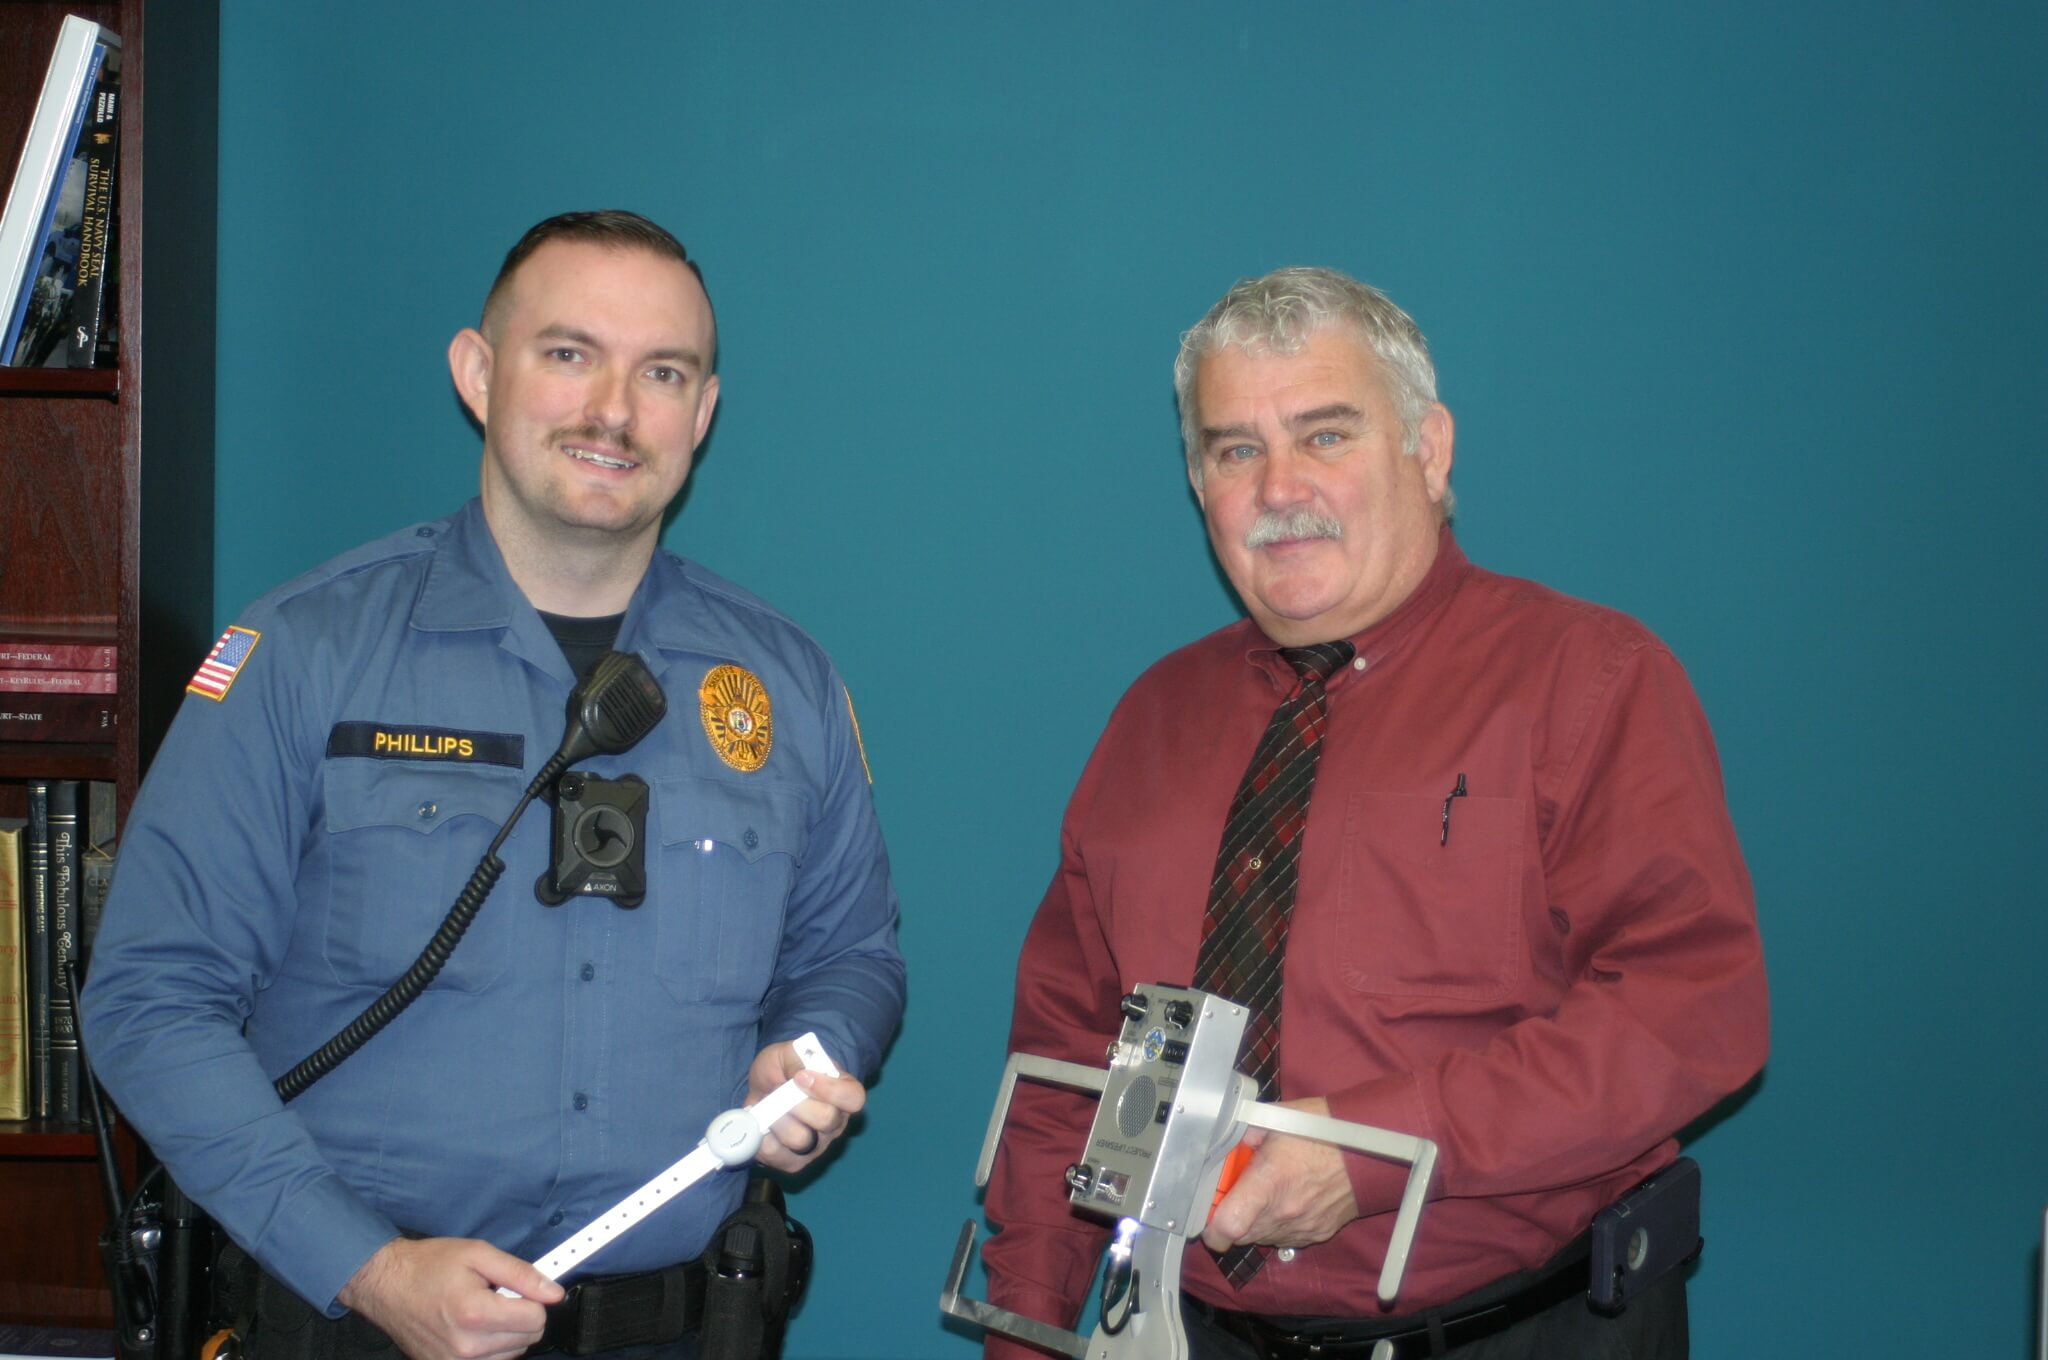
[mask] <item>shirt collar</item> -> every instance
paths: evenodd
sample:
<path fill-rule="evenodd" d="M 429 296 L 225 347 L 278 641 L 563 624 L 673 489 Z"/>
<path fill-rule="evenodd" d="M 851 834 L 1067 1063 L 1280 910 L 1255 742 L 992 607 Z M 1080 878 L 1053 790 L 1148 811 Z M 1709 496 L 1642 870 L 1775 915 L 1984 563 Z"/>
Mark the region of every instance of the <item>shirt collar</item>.
<path fill-rule="evenodd" d="M 1355 649 L 1354 661 L 1333 675 L 1327 685 L 1334 691 L 1360 671 L 1374 669 L 1393 656 L 1448 599 L 1471 569 L 1448 524 L 1441 527 L 1435 557 L 1422 582 L 1393 612 L 1349 638 Z M 1278 691 L 1291 693 L 1296 683 L 1296 673 L 1280 655 L 1280 647 L 1247 619 L 1251 643 L 1246 659 L 1270 679 Z"/>
<path fill-rule="evenodd" d="M 546 670 L 568 677 L 567 662 L 539 615 L 513 581 L 477 499 L 473 498 L 448 520 L 421 527 L 421 536 L 441 539 L 412 613 L 411 626 L 427 631 L 505 630 L 504 646 Z M 737 662 L 729 627 L 713 615 L 682 560 L 658 547 L 626 611 L 615 646 L 643 654 L 658 675 L 666 671 L 669 653 L 690 653 Z"/>
<path fill-rule="evenodd" d="M 561 648 L 512 578 L 483 514 L 480 499 L 472 498 L 455 515 L 436 525 L 421 526 L 422 537 L 440 537 L 410 619 L 413 628 L 429 632 L 503 630 L 498 645 L 560 681 L 573 686 L 574 679 Z"/>
<path fill-rule="evenodd" d="M 465 631 L 507 627 L 518 614 L 534 612 L 512 580 L 483 516 L 480 500 L 473 498 L 449 519 L 419 528 L 420 536 L 440 538 L 412 614 L 411 626 L 426 631 Z"/>
<path fill-rule="evenodd" d="M 714 613 L 704 591 L 692 577 L 692 568 L 682 559 L 658 547 L 629 607 L 620 634 L 621 644 L 641 651 L 659 666 L 661 653 L 690 653 L 720 661 L 742 662 L 730 624 Z"/>

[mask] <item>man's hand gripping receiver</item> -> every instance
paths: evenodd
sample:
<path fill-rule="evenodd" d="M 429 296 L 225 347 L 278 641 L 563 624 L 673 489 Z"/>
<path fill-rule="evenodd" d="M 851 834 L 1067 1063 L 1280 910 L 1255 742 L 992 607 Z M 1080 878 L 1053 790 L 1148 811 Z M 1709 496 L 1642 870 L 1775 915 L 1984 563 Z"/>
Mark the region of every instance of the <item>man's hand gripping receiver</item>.
<path fill-rule="evenodd" d="M 1227 1161 L 1250 1126 L 1339 1145 L 1411 1167 L 1377 1288 L 1380 1299 L 1391 1304 L 1399 1289 L 1438 1153 L 1429 1140 L 1259 1102 L 1256 1082 L 1234 1070 L 1248 1016 L 1245 1008 L 1208 993 L 1152 984 L 1122 999 L 1124 1025 L 1109 1049 L 1107 1071 L 1033 1055 L 1011 1054 L 976 1169 L 976 1185 L 986 1185 L 1018 1077 L 1101 1093 L 1082 1160 L 1067 1168 L 1066 1180 L 1073 1205 L 1118 1222 L 1103 1286 L 1100 1324 L 1090 1338 L 960 1295 L 976 1238 L 973 1219 L 964 1224 L 940 1304 L 943 1313 L 1084 1360 L 1186 1360 L 1188 1347 L 1179 1304 L 1181 1262 L 1186 1243 L 1204 1229 Z"/>
<path fill-rule="evenodd" d="M 534 1263 L 548 1279 L 559 1280 L 613 1240 L 715 1170 L 738 1168 L 753 1160 L 768 1129 L 807 1097 L 793 1078 L 781 1084 L 753 1106 L 724 1111 L 713 1119 L 706 1134 L 693 1150 Z M 812 1033 L 806 1033 L 792 1042 L 807 1069 L 835 1077 L 841 1074 Z M 499 1293 L 517 1296 L 512 1290 L 500 1288 Z"/>

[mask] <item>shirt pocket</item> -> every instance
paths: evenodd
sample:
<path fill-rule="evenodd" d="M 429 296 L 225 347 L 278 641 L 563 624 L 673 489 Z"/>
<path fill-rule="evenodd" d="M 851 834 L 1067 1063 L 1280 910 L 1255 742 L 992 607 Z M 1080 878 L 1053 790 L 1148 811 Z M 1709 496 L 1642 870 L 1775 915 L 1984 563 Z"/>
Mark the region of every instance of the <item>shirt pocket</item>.
<path fill-rule="evenodd" d="M 1507 998 L 1524 966 L 1523 929 L 1518 896 L 1525 810 L 1521 799 L 1467 795 L 1452 802 L 1448 840 L 1442 839 L 1444 798 L 1418 794 L 1358 793 L 1347 803 L 1338 930 L 1342 978 L 1353 990 L 1371 994 L 1491 1002 Z"/>
<path fill-rule="evenodd" d="M 655 815 L 659 824 L 661 882 L 651 886 L 650 908 L 659 911 L 656 967 L 663 984 L 678 1001 L 759 1005 L 771 983 L 780 946 L 786 904 L 806 842 L 805 802 L 799 792 L 768 786 L 681 776 L 657 781 Z"/>
<path fill-rule="evenodd" d="M 327 894 L 323 952 L 337 982 L 386 988 L 404 974 L 433 937 L 524 789 L 519 770 L 479 765 L 411 766 L 373 760 L 330 760 L 325 771 Z M 470 992 L 482 990 L 500 977 L 507 965 L 505 933 L 474 926 L 464 936 L 432 986 Z M 508 890 L 502 882 L 491 897 L 502 898 Z"/>

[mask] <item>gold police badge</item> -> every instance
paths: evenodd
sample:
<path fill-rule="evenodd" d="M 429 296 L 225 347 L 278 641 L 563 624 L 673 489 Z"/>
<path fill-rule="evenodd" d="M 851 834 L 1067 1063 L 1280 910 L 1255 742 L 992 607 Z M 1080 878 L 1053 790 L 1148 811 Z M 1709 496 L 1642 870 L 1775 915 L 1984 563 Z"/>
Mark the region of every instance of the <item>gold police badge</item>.
<path fill-rule="evenodd" d="M 700 687 L 700 711 L 703 725 L 714 751 L 730 766 L 743 772 L 758 771 L 766 762 L 774 740 L 770 698 L 758 677 L 742 667 L 728 664 L 715 667 L 707 673 Z"/>

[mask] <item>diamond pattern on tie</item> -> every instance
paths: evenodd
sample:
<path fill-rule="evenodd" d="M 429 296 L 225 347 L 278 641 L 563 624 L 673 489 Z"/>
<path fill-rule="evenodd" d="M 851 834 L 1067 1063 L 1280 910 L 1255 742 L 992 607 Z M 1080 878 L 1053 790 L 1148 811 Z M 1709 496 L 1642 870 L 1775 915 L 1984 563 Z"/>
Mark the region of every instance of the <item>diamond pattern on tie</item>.
<path fill-rule="evenodd" d="M 1229 998 L 1249 1009 L 1242 1065 L 1259 1084 L 1261 1100 L 1278 1098 L 1279 1021 L 1285 946 L 1297 888 L 1299 860 L 1327 717 L 1327 678 L 1354 655 L 1350 642 L 1337 642 L 1282 650 L 1281 655 L 1295 670 L 1300 683 L 1273 713 L 1232 802 L 1219 847 L 1195 972 L 1195 987 Z M 1241 1286 L 1261 1268 L 1263 1250 L 1241 1244 L 1218 1258 L 1232 1284 Z"/>

